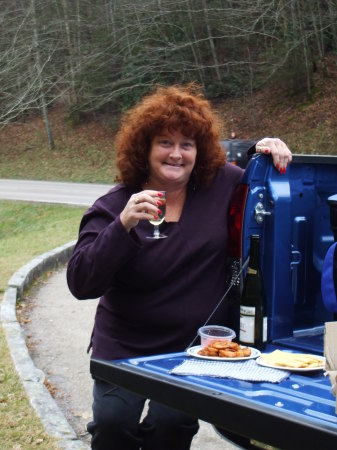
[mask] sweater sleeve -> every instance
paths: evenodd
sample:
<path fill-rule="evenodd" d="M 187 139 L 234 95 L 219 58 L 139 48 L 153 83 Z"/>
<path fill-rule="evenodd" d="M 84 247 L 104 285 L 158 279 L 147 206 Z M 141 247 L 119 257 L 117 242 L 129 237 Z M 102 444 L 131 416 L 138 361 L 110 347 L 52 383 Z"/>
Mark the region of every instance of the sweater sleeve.
<path fill-rule="evenodd" d="M 68 264 L 67 271 L 67 280 L 69 288 L 72 293 L 76 298 L 81 299 L 97 298 L 103 295 L 108 289 L 112 287 L 115 274 L 119 270 L 133 257 L 140 247 L 140 243 L 135 233 L 127 233 L 120 220 L 119 212 L 113 212 L 113 208 L 106 204 L 107 200 L 100 199 L 83 216 L 80 227 L 79 238 Z"/>

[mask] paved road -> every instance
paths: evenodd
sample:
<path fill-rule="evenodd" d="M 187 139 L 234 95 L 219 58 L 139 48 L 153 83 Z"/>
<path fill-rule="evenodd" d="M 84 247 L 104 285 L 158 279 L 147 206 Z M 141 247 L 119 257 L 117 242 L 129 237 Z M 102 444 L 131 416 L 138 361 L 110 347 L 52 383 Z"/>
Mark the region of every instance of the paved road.
<path fill-rule="evenodd" d="M 0 199 L 53 203 L 83 206 L 89 206 L 99 197 L 107 192 L 111 186 L 102 184 L 78 183 L 52 182 L 25 180 L 20 180 L 0 179 Z"/>

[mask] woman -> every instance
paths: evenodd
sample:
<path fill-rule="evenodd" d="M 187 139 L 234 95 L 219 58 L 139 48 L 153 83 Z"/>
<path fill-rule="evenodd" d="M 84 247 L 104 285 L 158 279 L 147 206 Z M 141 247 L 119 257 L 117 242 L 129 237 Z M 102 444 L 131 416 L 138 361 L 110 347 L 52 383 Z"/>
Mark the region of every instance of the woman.
<path fill-rule="evenodd" d="M 214 308 L 224 292 L 226 251 L 228 243 L 227 216 L 230 197 L 242 178 L 243 170 L 226 162 L 225 152 L 221 149 L 217 120 L 208 102 L 194 85 L 184 87 L 159 88 L 145 98 L 125 115 L 116 141 L 117 161 L 121 182 L 102 197 L 84 214 L 80 227 L 79 238 L 68 266 L 67 277 L 71 292 L 79 299 L 100 297 L 92 338 L 92 354 L 94 358 L 114 359 L 181 351 L 189 344 Z M 147 416 L 139 423 L 145 399 L 122 389 L 95 380 L 94 390 L 93 421 L 88 424 L 88 430 L 92 435 L 92 449 L 132 450 L 141 448 L 146 450 L 189 449 L 191 441 L 198 428 L 198 420 L 151 401 Z M 256 152 L 272 154 L 275 165 L 282 174 L 291 160 L 291 152 L 280 139 L 264 138 L 256 144 Z M 160 191 L 166 191 L 166 216 L 161 228 L 167 239 L 147 239 L 154 230 L 149 220 L 160 214 L 163 198 Z M 213 317 L 213 323 L 226 324 L 226 303 L 218 309 Z"/>

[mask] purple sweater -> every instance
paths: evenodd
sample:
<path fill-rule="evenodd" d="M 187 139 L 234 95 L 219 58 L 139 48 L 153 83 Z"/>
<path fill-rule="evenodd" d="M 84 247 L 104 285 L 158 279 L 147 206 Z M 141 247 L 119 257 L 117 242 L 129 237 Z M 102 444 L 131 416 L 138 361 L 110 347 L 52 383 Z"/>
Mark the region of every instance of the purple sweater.
<path fill-rule="evenodd" d="M 122 226 L 119 215 L 133 191 L 120 183 L 93 204 L 83 216 L 80 227 L 79 238 L 68 265 L 67 274 L 68 285 L 73 295 L 79 299 L 100 298 L 96 313 L 92 340 L 93 358 L 115 359 L 179 351 L 183 351 L 196 335 L 198 329 L 206 320 L 225 292 L 225 267 L 228 240 L 227 217 L 230 198 L 244 171 L 228 162 L 218 173 L 210 188 L 188 186 L 185 204 L 179 222 L 162 223 L 159 229 L 167 235 L 167 239 L 153 240 L 145 238 L 153 233 L 153 226 L 147 221 L 141 221 L 129 234 Z M 226 324 L 226 301 L 210 321 L 214 324 Z"/>

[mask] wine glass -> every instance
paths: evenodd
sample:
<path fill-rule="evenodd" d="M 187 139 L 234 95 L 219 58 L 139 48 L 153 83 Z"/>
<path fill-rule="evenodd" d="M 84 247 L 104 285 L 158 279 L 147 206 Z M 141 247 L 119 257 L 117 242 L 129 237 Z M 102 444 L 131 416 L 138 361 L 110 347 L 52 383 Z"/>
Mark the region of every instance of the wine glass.
<path fill-rule="evenodd" d="M 158 216 L 151 218 L 153 219 L 149 219 L 149 221 L 154 227 L 153 235 L 151 236 L 147 236 L 148 239 L 155 239 L 166 238 L 167 236 L 163 234 L 160 233 L 159 229 L 159 225 L 163 222 L 165 218 L 166 208 L 166 192 L 164 191 L 159 191 L 162 195 L 160 198 L 161 206 L 159 206 L 159 208 L 161 212 L 156 215 Z"/>

